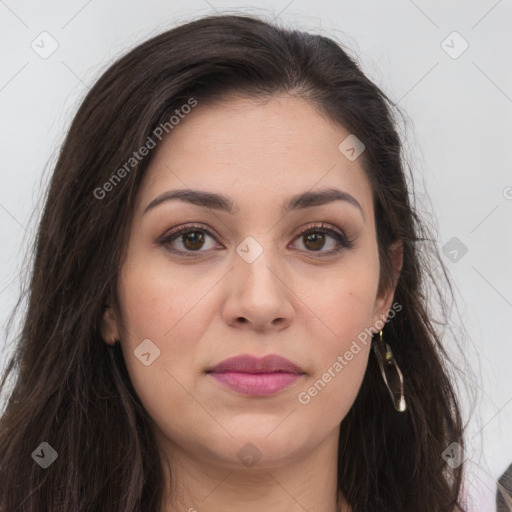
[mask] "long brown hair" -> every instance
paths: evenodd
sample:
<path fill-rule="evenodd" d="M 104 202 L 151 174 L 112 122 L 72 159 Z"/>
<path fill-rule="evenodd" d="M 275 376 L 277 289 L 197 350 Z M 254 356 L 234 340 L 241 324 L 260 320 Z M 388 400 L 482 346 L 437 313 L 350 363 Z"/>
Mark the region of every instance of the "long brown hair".
<path fill-rule="evenodd" d="M 108 68 L 81 102 L 60 152 L 45 199 L 45 207 L 34 244 L 35 256 L 28 289 L 26 310 L 14 353 L 2 378 L 1 392 L 11 372 L 15 379 L 0 421 L 0 512 L 158 511 L 161 506 L 164 484 L 151 421 L 131 385 L 119 346 L 107 346 L 99 332 L 105 306 L 116 300 L 117 276 L 125 249 L 134 200 L 153 153 L 125 167 L 132 156 L 173 113 L 192 98 L 200 104 L 232 93 L 264 98 L 282 92 L 306 99 L 365 143 L 362 164 L 372 186 L 381 270 L 381 287 L 389 286 L 393 275 L 388 247 L 399 238 L 403 244 L 403 264 L 394 296 L 403 309 L 385 328 L 385 336 L 403 373 L 408 409 L 404 414 L 395 411 L 381 377 L 375 358 L 371 356 L 360 392 L 340 428 L 338 485 L 355 512 L 382 511 L 433 512 L 463 510 L 460 496 L 463 464 L 452 469 L 441 455 L 453 441 L 463 446 L 463 426 L 445 352 L 425 294 L 432 267 L 444 269 L 443 263 L 421 247 L 432 238 L 411 201 L 401 142 L 394 116 L 395 105 L 365 74 L 341 46 L 327 37 L 289 30 L 258 18 L 239 15 L 220 15 L 201 18 L 160 34 L 133 49 Z M 58 451 L 58 460 L 45 470 L 32 460 L 32 452 L 44 441 Z"/>

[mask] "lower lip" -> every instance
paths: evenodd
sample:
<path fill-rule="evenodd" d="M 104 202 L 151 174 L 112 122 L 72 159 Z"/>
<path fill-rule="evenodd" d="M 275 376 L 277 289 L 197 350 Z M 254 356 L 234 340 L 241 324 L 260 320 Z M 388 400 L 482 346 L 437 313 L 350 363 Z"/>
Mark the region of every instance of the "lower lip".
<path fill-rule="evenodd" d="M 295 373 L 280 372 L 264 373 L 220 372 L 222 373 L 210 373 L 214 378 L 222 384 L 233 390 L 243 394 L 255 396 L 266 396 L 271 395 L 290 386 L 298 380 L 303 375 Z"/>

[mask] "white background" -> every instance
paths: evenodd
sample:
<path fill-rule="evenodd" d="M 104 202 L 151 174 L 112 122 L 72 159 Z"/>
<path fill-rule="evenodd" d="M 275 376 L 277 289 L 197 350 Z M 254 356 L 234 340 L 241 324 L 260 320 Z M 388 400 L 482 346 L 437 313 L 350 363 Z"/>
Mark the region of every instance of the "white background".
<path fill-rule="evenodd" d="M 512 0 L 450 1 L 402 0 L 386 1 L 339 1 L 284 0 L 257 3 L 195 0 L 184 2 L 86 1 L 47 2 L 0 0 L 0 38 L 2 46 L 0 73 L 1 136 L 0 205 L 0 322 L 4 324 L 18 296 L 21 266 L 41 208 L 41 184 L 46 182 L 80 98 L 115 58 L 149 37 L 195 17 L 227 10 L 278 17 L 287 24 L 332 37 L 351 49 L 367 75 L 407 113 L 407 142 L 419 190 L 425 187 L 438 223 L 440 249 L 454 236 L 467 247 L 467 252 L 456 263 L 443 256 L 457 287 L 462 324 L 471 338 L 462 346 L 473 367 L 478 395 L 476 410 L 469 418 L 466 487 L 472 499 L 471 511 L 494 511 L 495 481 L 512 461 L 512 174 L 511 170 L 512 100 Z M 57 50 L 44 60 L 30 46 L 45 30 L 58 42 Z M 456 30 L 470 47 L 455 59 L 441 47 L 444 39 L 454 53 L 463 49 L 463 41 L 452 35 Z M 5 364 L 10 348 L 2 348 L 7 338 L 3 329 L 0 350 L 0 365 Z"/>

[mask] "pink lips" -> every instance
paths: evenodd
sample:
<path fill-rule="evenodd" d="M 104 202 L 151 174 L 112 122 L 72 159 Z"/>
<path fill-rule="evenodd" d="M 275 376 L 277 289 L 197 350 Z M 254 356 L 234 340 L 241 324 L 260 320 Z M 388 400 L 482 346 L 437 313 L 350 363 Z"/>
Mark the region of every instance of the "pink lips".
<path fill-rule="evenodd" d="M 304 374 L 301 368 L 284 358 L 276 355 L 270 355 L 260 358 L 247 355 L 242 355 L 225 360 L 207 372 L 218 381 L 231 389 L 243 394 L 255 396 L 267 396 L 275 393 L 290 386 Z"/>

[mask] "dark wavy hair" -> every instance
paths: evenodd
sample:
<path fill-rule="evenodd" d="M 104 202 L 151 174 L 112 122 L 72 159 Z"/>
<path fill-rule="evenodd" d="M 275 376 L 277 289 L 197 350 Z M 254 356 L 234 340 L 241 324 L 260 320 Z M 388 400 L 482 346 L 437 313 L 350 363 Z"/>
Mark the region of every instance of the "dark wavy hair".
<path fill-rule="evenodd" d="M 115 512 L 157 511 L 162 505 L 164 483 L 151 421 L 131 384 L 119 345 L 107 346 L 99 333 L 105 305 L 117 300 L 117 278 L 126 248 L 129 223 L 140 184 L 154 153 L 142 159 L 101 199 L 96 191 L 145 144 L 149 136 L 192 96 L 199 104 L 216 101 L 232 94 L 263 99 L 282 93 L 305 99 L 363 141 L 366 147 L 360 161 L 371 183 L 381 270 L 379 287 L 391 286 L 393 276 L 389 248 L 396 239 L 403 242 L 403 266 L 396 285 L 395 299 L 403 309 L 385 328 L 385 336 L 403 373 L 407 412 L 395 412 L 373 354 L 356 400 L 341 424 L 339 442 L 338 486 L 355 512 L 434 512 L 464 510 L 461 488 L 463 465 L 452 468 L 441 455 L 453 441 L 463 446 L 463 425 L 449 357 L 441 339 L 428 297 L 428 284 L 440 267 L 453 298 L 452 286 L 437 250 L 429 250 L 433 237 L 412 202 L 403 149 L 394 113 L 399 108 L 364 74 L 354 59 L 333 39 L 286 28 L 260 18 L 242 15 L 218 15 L 199 18 L 155 36 L 125 54 L 105 71 L 81 102 L 62 147 L 45 196 L 45 204 L 36 237 L 28 287 L 21 295 L 15 310 L 26 300 L 23 321 L 0 386 L 2 392 L 11 373 L 14 380 L 0 420 L 0 512 Z M 43 471 L 30 455 L 45 440 L 58 451 L 58 462 Z"/>

